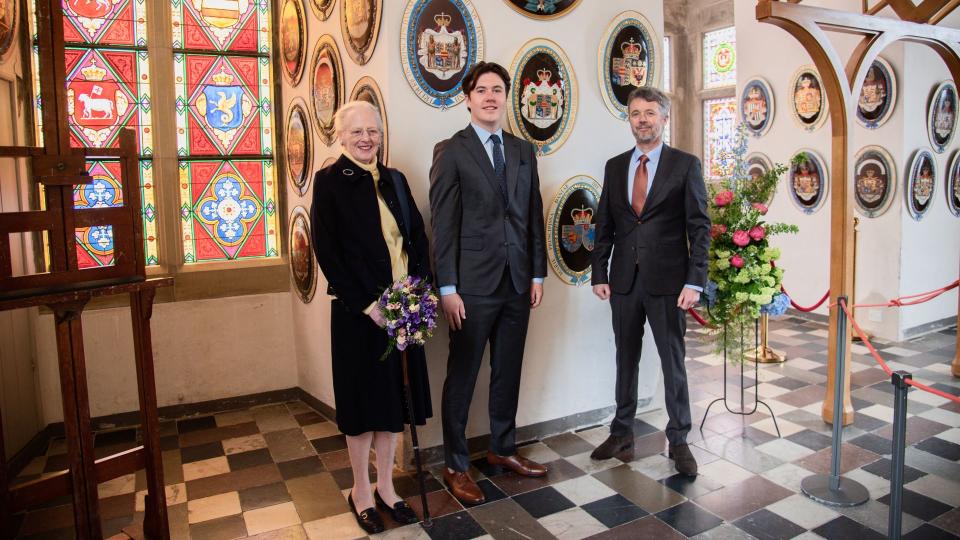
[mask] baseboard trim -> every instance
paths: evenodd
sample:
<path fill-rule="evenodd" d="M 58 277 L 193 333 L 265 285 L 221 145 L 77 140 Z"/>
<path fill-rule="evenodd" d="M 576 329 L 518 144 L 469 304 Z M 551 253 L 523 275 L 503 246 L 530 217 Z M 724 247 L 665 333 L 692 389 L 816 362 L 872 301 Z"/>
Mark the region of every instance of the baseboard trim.
<path fill-rule="evenodd" d="M 904 340 L 914 339 L 925 335 L 947 329 L 956 326 L 957 322 L 957 316 L 951 316 L 903 330 Z"/>
<path fill-rule="evenodd" d="M 298 387 L 284 389 L 186 404 L 171 405 L 159 407 L 158 413 L 160 420 L 166 420 L 196 416 L 231 410 L 300 399 L 302 390 Z M 91 423 L 95 431 L 106 430 L 124 426 L 140 425 L 140 411 L 130 411 L 92 418 Z M 64 422 L 56 422 L 47 426 L 51 437 L 64 437 Z"/>
<path fill-rule="evenodd" d="M 50 432 L 50 425 L 37 432 L 19 451 L 17 451 L 6 463 L 8 481 L 11 481 L 18 476 L 25 467 L 35 458 L 45 454 L 52 436 Z"/>
<path fill-rule="evenodd" d="M 336 412 L 335 408 L 327 404 L 314 396 L 302 388 L 298 387 L 299 394 L 299 398 L 307 404 L 325 416 L 335 422 Z"/>

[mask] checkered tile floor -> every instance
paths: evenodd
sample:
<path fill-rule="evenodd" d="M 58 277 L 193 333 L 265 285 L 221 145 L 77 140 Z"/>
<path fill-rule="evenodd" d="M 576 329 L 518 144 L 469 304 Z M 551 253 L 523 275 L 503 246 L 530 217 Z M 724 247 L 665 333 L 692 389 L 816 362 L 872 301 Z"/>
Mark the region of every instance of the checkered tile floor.
<path fill-rule="evenodd" d="M 883 538 L 887 526 L 892 405 L 891 386 L 861 345 L 855 345 L 852 381 L 856 422 L 844 430 L 842 473 L 868 487 L 872 499 L 864 506 L 832 510 L 799 494 L 801 479 L 814 472 L 829 470 L 830 427 L 819 419 L 826 377 L 826 326 L 799 318 L 771 321 L 771 346 L 789 355 L 785 364 L 761 366 L 760 396 L 774 410 L 783 438 L 777 438 L 772 420 L 763 408 L 748 418 L 731 415 L 714 406 L 703 430 L 689 434 L 702 473 L 694 480 L 678 477 L 665 453 L 662 412 L 638 416 L 634 449 L 607 462 L 592 462 L 588 453 L 608 435 L 604 426 L 554 436 L 524 445 L 520 452 L 551 467 L 546 479 L 529 479 L 495 470 L 479 459 L 470 470 L 486 494 L 488 503 L 465 509 L 442 487 L 439 468 L 431 469 L 427 484 L 434 525 L 428 531 L 417 525 L 401 527 L 384 517 L 390 527 L 384 538 L 654 538 L 661 540 L 676 538 Z M 161 433 L 172 538 L 363 538 L 344 500 L 352 481 L 345 445 L 334 424 L 299 401 L 166 422 Z M 960 407 L 941 398 L 915 391 L 910 394 L 903 523 L 906 538 L 960 538 Z M 892 368 L 910 370 L 916 378 L 955 395 L 960 394 L 960 379 L 951 378 L 948 365 L 954 354 L 955 330 L 904 343 L 876 343 Z M 692 322 L 688 345 L 688 365 L 695 422 L 699 424 L 707 404 L 721 393 L 722 364 Z M 104 531 L 108 537 L 142 516 L 144 480 L 142 472 L 99 485 Z M 21 538 L 72 538 L 70 499 L 62 499 L 17 517 Z M 27 479 L 65 467 L 64 442 L 53 440 L 47 454 L 32 461 L 20 478 Z M 132 428 L 97 434 L 96 449 L 103 456 L 134 445 L 138 435 Z M 414 477 L 398 476 L 397 490 L 420 513 Z"/>

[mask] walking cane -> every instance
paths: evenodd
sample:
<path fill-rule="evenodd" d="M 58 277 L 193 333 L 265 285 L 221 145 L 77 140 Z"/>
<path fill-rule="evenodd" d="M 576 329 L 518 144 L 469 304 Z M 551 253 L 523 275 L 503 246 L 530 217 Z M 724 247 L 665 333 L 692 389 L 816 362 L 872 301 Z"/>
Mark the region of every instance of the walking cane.
<path fill-rule="evenodd" d="M 430 516 L 425 487 L 425 481 L 423 472 L 415 418 L 413 406 L 408 367 L 408 355 L 406 350 L 401 352 L 401 357 L 403 373 L 404 393 L 404 399 L 409 418 L 416 470 L 419 485 L 420 497 L 423 510 L 423 514 L 422 527 L 427 528 L 432 527 L 432 522 Z"/>

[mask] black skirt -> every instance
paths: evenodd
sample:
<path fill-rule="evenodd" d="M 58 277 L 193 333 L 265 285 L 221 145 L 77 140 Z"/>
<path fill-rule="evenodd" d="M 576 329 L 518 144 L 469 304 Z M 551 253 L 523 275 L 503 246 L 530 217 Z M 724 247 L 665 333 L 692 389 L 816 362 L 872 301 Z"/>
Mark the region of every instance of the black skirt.
<path fill-rule="evenodd" d="M 332 365 L 337 425 L 342 433 L 353 436 L 372 431 L 403 432 L 405 423 L 411 423 L 405 407 L 401 355 L 396 349 L 384 360 L 380 359 L 387 347 L 387 334 L 366 315 L 349 312 L 341 301 L 334 299 L 331 306 Z M 425 354 L 422 347 L 407 347 L 407 355 L 413 412 L 417 425 L 425 424 L 426 419 L 433 416 Z"/>

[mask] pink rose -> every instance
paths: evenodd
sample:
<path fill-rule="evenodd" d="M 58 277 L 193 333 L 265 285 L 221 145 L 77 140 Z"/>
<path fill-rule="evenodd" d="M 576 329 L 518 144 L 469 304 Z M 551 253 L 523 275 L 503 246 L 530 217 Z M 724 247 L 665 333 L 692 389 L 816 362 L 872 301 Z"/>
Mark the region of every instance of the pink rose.
<path fill-rule="evenodd" d="M 714 239 L 727 232 L 727 227 L 722 224 L 713 224 L 711 227 L 710 236 Z"/>
<path fill-rule="evenodd" d="M 738 268 L 742 268 L 743 267 L 745 263 L 743 259 L 740 255 L 735 255 L 730 258 L 730 264 L 734 267 Z"/>
<path fill-rule="evenodd" d="M 749 233 L 749 237 L 758 242 L 765 237 L 765 229 L 761 226 L 757 225 L 750 229 Z"/>
<path fill-rule="evenodd" d="M 716 206 L 725 206 L 729 204 L 733 201 L 734 195 L 732 191 L 727 190 L 717 193 L 714 201 Z"/>
<path fill-rule="evenodd" d="M 760 214 L 760 215 L 764 215 L 768 212 L 768 208 L 765 204 L 757 202 L 756 203 L 752 203 L 752 207 L 757 210 Z"/>
<path fill-rule="evenodd" d="M 733 242 L 738 246 L 742 247 L 747 246 L 750 242 L 750 237 L 747 232 L 742 230 L 737 230 L 739 231 L 734 232 L 732 238 Z"/>

